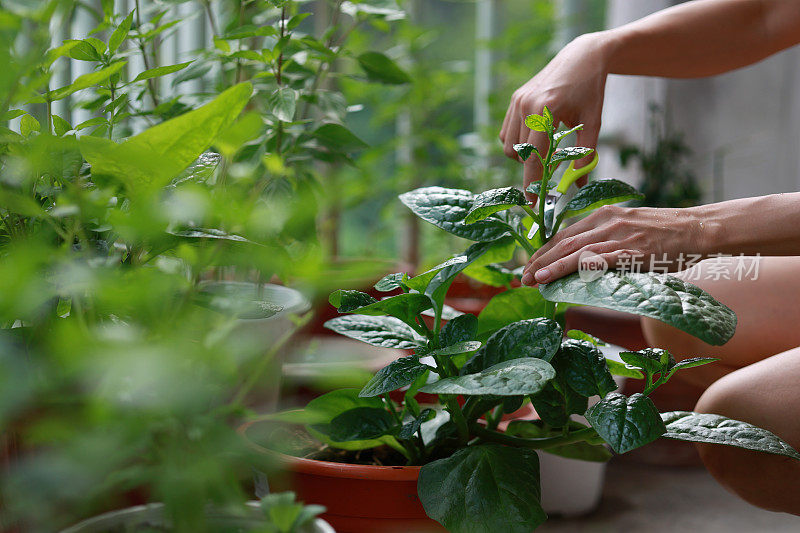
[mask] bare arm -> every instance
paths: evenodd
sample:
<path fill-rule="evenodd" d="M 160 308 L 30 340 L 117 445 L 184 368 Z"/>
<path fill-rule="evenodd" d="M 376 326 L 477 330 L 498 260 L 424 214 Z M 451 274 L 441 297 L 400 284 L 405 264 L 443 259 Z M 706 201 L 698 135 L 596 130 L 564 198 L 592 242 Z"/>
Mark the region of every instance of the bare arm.
<path fill-rule="evenodd" d="M 680 265 L 679 254 L 695 254 L 705 257 L 714 254 L 777 256 L 775 255 L 800 255 L 800 193 L 784 193 L 752 198 L 740 199 L 684 209 L 656 208 L 630 208 L 607 206 L 559 232 L 532 257 L 525 269 L 523 284 L 546 283 L 576 271 L 582 254 L 589 252 L 603 257 L 612 269 L 624 255 L 637 256 L 645 260 L 643 265 L 646 269 L 652 256 L 659 261 L 665 257 L 670 260 L 673 270 Z"/>
<path fill-rule="evenodd" d="M 517 158 L 512 145 L 528 141 L 544 152 L 547 140 L 542 135 L 528 130 L 523 123 L 525 115 L 541 112 L 544 105 L 549 107 L 557 119 L 569 127 L 582 123 L 586 125 L 585 130 L 579 133 L 577 141 L 581 146 L 595 147 L 599 130 L 606 79 L 609 73 L 684 78 L 709 76 L 754 63 L 776 52 L 800 42 L 800 4 L 799 0 L 695 0 L 657 13 L 615 29 L 581 36 L 570 43 L 540 72 L 513 94 L 500 134 L 506 156 Z M 534 157 L 525 164 L 524 186 L 541 178 L 541 168 Z"/>

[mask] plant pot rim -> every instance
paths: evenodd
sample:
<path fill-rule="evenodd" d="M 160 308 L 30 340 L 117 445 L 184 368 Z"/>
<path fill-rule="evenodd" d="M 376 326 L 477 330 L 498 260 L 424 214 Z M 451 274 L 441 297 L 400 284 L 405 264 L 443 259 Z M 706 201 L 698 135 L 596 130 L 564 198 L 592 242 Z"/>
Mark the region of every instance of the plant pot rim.
<path fill-rule="evenodd" d="M 251 426 L 265 420 L 261 418 L 246 422 L 239 426 L 237 431 L 250 447 L 262 453 L 269 455 L 288 467 L 294 472 L 328 477 L 388 481 L 417 481 L 421 466 L 384 466 L 341 463 L 296 457 L 278 452 L 258 444 L 249 438 L 246 433 Z"/>

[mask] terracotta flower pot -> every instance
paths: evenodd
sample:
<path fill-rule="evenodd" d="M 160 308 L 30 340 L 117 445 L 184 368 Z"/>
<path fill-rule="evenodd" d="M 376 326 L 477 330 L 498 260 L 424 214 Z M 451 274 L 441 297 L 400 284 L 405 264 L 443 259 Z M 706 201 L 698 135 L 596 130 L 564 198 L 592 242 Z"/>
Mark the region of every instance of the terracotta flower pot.
<path fill-rule="evenodd" d="M 321 517 L 331 524 L 338 533 L 421 533 L 446 531 L 441 525 L 427 516 L 417 495 L 417 480 L 421 468 L 417 466 L 381 466 L 348 464 L 298 458 L 278 453 L 257 444 L 248 437 L 248 431 L 258 422 L 249 422 L 240 427 L 239 431 L 255 449 L 276 458 L 286 470 L 285 478 L 270 479 L 271 487 L 277 486 L 278 490 L 290 489 L 296 493 L 299 500 L 322 505 L 328 509 Z"/>

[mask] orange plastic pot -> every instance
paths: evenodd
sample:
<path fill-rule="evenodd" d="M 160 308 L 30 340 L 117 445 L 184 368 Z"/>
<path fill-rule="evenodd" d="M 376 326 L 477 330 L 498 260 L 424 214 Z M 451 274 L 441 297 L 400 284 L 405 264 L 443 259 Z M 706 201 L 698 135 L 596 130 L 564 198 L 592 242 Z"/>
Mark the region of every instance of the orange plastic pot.
<path fill-rule="evenodd" d="M 279 460 L 286 470 L 286 476 L 270 480 L 272 487 L 293 490 L 302 502 L 324 505 L 328 511 L 321 516 L 340 533 L 425 533 L 446 531 L 441 525 L 427 516 L 417 495 L 417 481 L 421 467 L 356 465 L 299 458 L 278 453 L 257 444 L 248 436 L 248 432 L 258 421 L 243 424 L 239 431 L 252 447 Z"/>

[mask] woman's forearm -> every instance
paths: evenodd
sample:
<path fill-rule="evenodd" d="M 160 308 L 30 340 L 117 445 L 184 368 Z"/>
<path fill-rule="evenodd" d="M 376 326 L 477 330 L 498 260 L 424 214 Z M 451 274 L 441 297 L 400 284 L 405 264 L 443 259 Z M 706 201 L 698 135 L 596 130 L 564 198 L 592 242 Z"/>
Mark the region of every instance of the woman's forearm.
<path fill-rule="evenodd" d="M 697 230 L 699 252 L 706 256 L 718 253 L 736 255 L 740 254 L 769 256 L 788 255 L 800 255 L 800 193 L 783 193 L 751 198 L 740 199 L 688 208 L 699 226 Z"/>
<path fill-rule="evenodd" d="M 800 42 L 800 2 L 796 0 L 697 0 L 664 10 L 621 27 L 591 35 L 602 40 L 606 53 L 606 69 L 608 73 L 616 74 L 687 78 L 710 76 L 752 64 L 770 55 Z"/>

